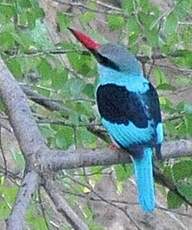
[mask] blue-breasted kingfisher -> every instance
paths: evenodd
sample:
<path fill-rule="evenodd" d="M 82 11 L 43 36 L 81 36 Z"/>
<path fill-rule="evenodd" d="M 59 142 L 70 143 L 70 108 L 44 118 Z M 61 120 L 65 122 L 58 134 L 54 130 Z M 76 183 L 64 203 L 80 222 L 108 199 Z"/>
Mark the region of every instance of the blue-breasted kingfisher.
<path fill-rule="evenodd" d="M 110 43 L 102 45 L 80 31 L 69 28 L 73 34 L 94 56 L 98 62 L 99 82 L 96 92 L 96 98 L 99 112 L 101 117 L 101 121 L 113 141 L 120 147 L 128 151 L 133 161 L 137 186 L 138 198 L 139 204 L 145 212 L 152 212 L 155 208 L 155 193 L 153 173 L 153 149 L 155 149 L 158 157 L 161 158 L 161 145 L 163 141 L 163 129 L 158 94 L 153 86 L 144 76 L 140 63 L 133 54 L 131 54 L 125 46 L 118 44 L 114 44 Z"/>

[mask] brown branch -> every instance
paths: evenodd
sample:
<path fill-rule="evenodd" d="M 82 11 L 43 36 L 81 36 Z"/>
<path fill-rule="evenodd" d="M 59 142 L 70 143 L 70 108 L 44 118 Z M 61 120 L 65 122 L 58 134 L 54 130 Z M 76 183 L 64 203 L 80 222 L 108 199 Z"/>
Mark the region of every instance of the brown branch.
<path fill-rule="evenodd" d="M 114 150 L 107 148 L 106 149 L 88 150 L 80 149 L 73 151 L 69 151 L 49 150 L 49 154 L 41 155 L 42 159 L 40 160 L 44 163 L 44 167 L 56 171 L 63 169 L 69 169 L 82 167 L 86 167 L 100 165 L 111 165 L 115 164 L 128 163 L 131 161 L 128 153 L 121 149 Z M 162 146 L 162 156 L 163 160 L 173 158 L 177 158 L 187 156 L 192 156 L 192 140 L 188 140 L 180 139 L 182 140 L 165 142 Z"/>
<path fill-rule="evenodd" d="M 33 101 L 43 106 L 47 109 L 51 110 L 52 111 L 69 112 L 70 110 L 65 107 L 60 103 L 55 101 L 51 101 L 51 99 L 44 96 L 40 95 L 32 90 L 29 86 L 23 85 L 21 85 L 21 87 L 24 93 Z"/>
<path fill-rule="evenodd" d="M 23 230 L 24 228 L 24 219 L 25 215 L 28 205 L 29 204 L 33 194 L 35 191 L 38 185 L 38 175 L 36 172 L 32 171 L 26 174 L 21 185 L 21 187 L 20 191 L 17 196 L 16 202 L 12 210 L 11 214 L 8 219 L 6 225 L 7 223 L 7 230 Z"/>
<path fill-rule="evenodd" d="M 74 7 L 87 10 L 91 12 L 97 13 L 100 14 L 106 14 L 104 15 L 108 14 L 121 15 L 125 17 L 128 17 L 128 15 L 122 11 L 115 7 L 112 8 L 112 5 L 110 8 L 104 7 L 108 9 L 103 10 L 97 9 L 96 9 L 89 7 L 82 3 L 78 2 L 73 2 L 69 1 L 67 2 L 63 0 L 53 0 L 53 1 L 63 5 L 67 5 L 71 7 Z M 100 2 L 99 4 L 101 5 Z"/>
<path fill-rule="evenodd" d="M 62 214 L 75 230 L 86 230 L 90 229 L 88 227 L 78 216 L 72 209 L 68 204 L 61 193 L 59 191 L 52 181 L 47 179 L 45 180 L 44 181 L 44 187 L 49 196 L 53 202 L 58 212 L 59 212 Z"/>
<path fill-rule="evenodd" d="M 23 229 L 24 223 L 24 218 L 26 211 L 28 205 L 30 201 L 32 195 L 37 188 L 39 179 L 42 173 L 39 169 L 44 168 L 38 166 L 43 166 L 42 162 L 38 162 L 39 156 L 44 153 L 47 154 L 48 149 L 44 142 L 44 140 L 32 115 L 32 113 L 27 103 L 27 99 L 25 95 L 22 91 L 18 84 L 11 74 L 2 60 L 0 58 L 0 91 L 4 101 L 8 109 L 8 114 L 10 122 L 13 128 L 14 132 L 27 163 L 26 168 L 27 173 L 24 179 L 19 193 L 18 193 L 16 202 L 13 207 L 12 212 L 7 222 L 7 230 L 19 230 Z M 51 198 L 57 206 L 58 210 L 64 214 L 69 222 L 77 229 L 87 230 L 88 228 L 72 210 L 59 194 L 52 190 L 51 184 L 45 181 L 45 185 L 49 188 L 47 191 Z"/>
<path fill-rule="evenodd" d="M 2 128 L 0 124 L 0 149 L 3 161 L 5 172 L 4 174 L 5 176 L 6 177 L 8 173 L 8 170 L 6 157 L 4 151 L 4 149 L 2 143 Z"/>
<path fill-rule="evenodd" d="M 80 180 L 77 180 L 68 175 L 65 176 L 67 177 L 75 183 L 76 183 L 83 187 L 83 188 L 85 187 L 95 195 L 101 200 L 107 204 L 108 204 L 113 207 L 115 207 L 115 208 L 120 210 L 128 219 L 138 230 L 142 230 L 139 225 L 133 217 L 127 212 L 126 207 L 122 207 L 117 205 L 117 204 L 114 203 L 109 201 L 109 200 L 105 198 L 93 189 L 93 188 L 89 183 L 87 184 L 80 182 L 78 181 Z"/>
<path fill-rule="evenodd" d="M 122 12 L 122 9 L 118 7 L 105 3 L 100 1 L 96 1 L 97 6 L 98 5 L 100 5 L 100 6 L 109 10 L 113 10 Z M 95 2 L 94 0 L 91 2 Z"/>
<path fill-rule="evenodd" d="M 17 55 L 17 54 L 7 53 L 5 53 L 11 57 L 8 58 L 23 57 L 40 55 L 52 54 L 51 55 L 63 54 L 70 53 L 79 53 L 83 55 L 92 55 L 87 50 L 81 49 L 75 49 L 75 48 L 70 50 L 60 49 L 43 50 L 39 50 L 25 51 L 21 54 Z M 168 53 L 167 55 L 163 54 L 152 54 L 151 56 L 141 55 L 136 55 L 137 58 L 140 62 L 145 63 L 152 60 L 166 59 L 172 57 L 176 58 L 179 57 L 183 57 L 183 54 L 178 52 L 176 51 L 172 53 Z M 180 69 L 180 71 L 186 71 L 184 70 L 186 69 Z M 154 64 L 156 65 L 161 66 L 161 64 Z M 163 65 L 162 65 L 162 67 L 168 67 Z M 190 70 L 186 70 L 187 71 L 192 71 Z M 173 66 L 172 68 L 174 68 Z"/>
<path fill-rule="evenodd" d="M 9 120 L 13 129 L 21 149 L 26 159 L 31 156 L 39 153 L 40 148 L 42 147 L 46 148 L 43 138 L 38 128 L 34 119 L 31 111 L 27 103 L 27 98 L 20 88 L 16 81 L 10 72 L 7 68 L 2 59 L 0 59 L 0 92 L 4 102 L 8 108 L 8 112 Z"/>
<path fill-rule="evenodd" d="M 41 211 L 44 221 L 44 222 L 46 226 L 47 230 L 50 230 L 49 225 L 47 218 L 46 213 L 42 200 L 40 186 L 38 189 L 38 199 Z"/>

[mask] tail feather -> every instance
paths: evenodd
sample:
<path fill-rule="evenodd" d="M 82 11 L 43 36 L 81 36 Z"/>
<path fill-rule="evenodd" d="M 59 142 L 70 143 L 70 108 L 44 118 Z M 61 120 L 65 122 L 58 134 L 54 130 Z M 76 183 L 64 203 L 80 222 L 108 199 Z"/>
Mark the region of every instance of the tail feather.
<path fill-rule="evenodd" d="M 152 153 L 153 153 L 151 148 L 145 148 L 144 151 L 143 157 L 138 159 L 134 159 L 134 164 L 136 180 L 138 193 L 138 199 L 141 206 L 145 212 L 151 212 L 154 210 L 155 206 L 155 200 L 154 181 L 153 177 L 152 160 Z"/>

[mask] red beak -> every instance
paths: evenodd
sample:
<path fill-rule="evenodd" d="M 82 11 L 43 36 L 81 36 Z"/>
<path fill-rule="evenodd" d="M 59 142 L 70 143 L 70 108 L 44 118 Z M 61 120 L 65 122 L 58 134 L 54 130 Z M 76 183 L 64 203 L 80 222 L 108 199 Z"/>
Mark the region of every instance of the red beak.
<path fill-rule="evenodd" d="M 78 40 L 88 49 L 92 52 L 97 50 L 97 49 L 101 47 L 101 45 L 92 39 L 87 35 L 83 33 L 80 31 L 70 28 L 68 28 L 77 39 Z"/>

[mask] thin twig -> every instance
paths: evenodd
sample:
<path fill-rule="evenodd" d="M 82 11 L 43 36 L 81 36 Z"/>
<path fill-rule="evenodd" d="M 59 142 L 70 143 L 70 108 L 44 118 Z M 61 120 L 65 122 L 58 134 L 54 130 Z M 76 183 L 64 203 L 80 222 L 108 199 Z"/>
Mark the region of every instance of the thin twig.
<path fill-rule="evenodd" d="M 96 3 L 96 4 L 108 9 L 109 10 L 113 10 L 117 11 L 122 12 L 122 9 L 112 5 L 102 2 L 97 0 Z M 96 2 L 92 0 L 90 0 L 93 2 Z"/>
<path fill-rule="evenodd" d="M 0 125 L 0 149 L 3 160 L 4 167 L 5 171 L 5 175 L 4 173 L 5 177 L 7 177 L 8 173 L 7 161 L 5 155 L 4 150 L 2 144 L 2 129 Z"/>
<path fill-rule="evenodd" d="M 15 54 L 14 52 L 10 51 L 4 52 L 4 54 L 9 56 L 9 58 L 7 59 L 22 58 L 33 57 L 45 55 L 52 55 L 50 54 L 55 55 L 61 54 L 74 53 L 84 53 L 84 55 L 86 51 L 85 50 L 77 49 L 69 49 L 71 50 L 63 49 L 59 49 L 55 48 L 57 49 L 41 49 L 43 50 L 37 49 L 31 50 L 27 50 L 21 53 L 17 53 Z"/>
<path fill-rule="evenodd" d="M 150 65 L 149 72 L 148 70 L 147 76 L 149 76 L 150 78 L 150 76 L 155 64 L 155 59 L 152 58 L 152 63 Z"/>
<path fill-rule="evenodd" d="M 13 133 L 12 129 L 9 127 L 8 127 L 0 120 L 0 127 L 4 128 L 4 129 L 10 133 Z M 2 118 L 1 116 L 0 119 L 2 119 L 6 120 L 9 118 L 6 117 Z"/>
<path fill-rule="evenodd" d="M 40 186 L 37 191 L 38 193 L 38 197 L 39 203 L 41 210 L 42 215 L 46 226 L 48 230 L 50 230 L 48 220 L 47 220 L 45 208 L 44 208 L 41 196 Z"/>
<path fill-rule="evenodd" d="M 95 191 L 91 185 L 90 184 L 88 185 L 81 182 L 73 178 L 69 175 L 66 174 L 66 178 L 67 177 L 70 179 L 74 182 L 82 186 L 87 188 L 88 189 L 99 198 L 104 202 L 118 209 L 123 212 L 128 219 L 133 223 L 138 230 L 142 230 L 142 229 L 130 214 L 128 214 L 128 212 L 122 207 L 118 206 L 118 205 L 113 203 L 106 199 L 98 193 L 96 192 Z"/>
<path fill-rule="evenodd" d="M 158 207 L 156 208 L 166 212 L 170 212 L 181 216 L 192 218 L 192 215 L 185 213 L 183 213 L 173 209 L 168 209 L 164 207 L 160 206 L 156 206 Z"/>
<path fill-rule="evenodd" d="M 52 111 L 70 112 L 71 111 L 67 108 L 61 103 L 55 101 L 49 100 L 51 99 L 44 96 L 40 95 L 32 90 L 29 86 L 25 85 L 21 84 L 23 85 L 20 85 L 24 93 L 32 99 L 30 100 L 32 100 L 37 103 Z"/>
<path fill-rule="evenodd" d="M 53 202 L 56 208 L 66 219 L 71 226 L 76 230 L 86 230 L 90 229 L 88 227 L 77 215 L 68 204 L 64 198 L 60 193 L 56 186 L 54 185 L 52 181 L 46 178 L 46 180 L 44 180 L 44 182 L 43 187 L 44 185 L 45 190 Z"/>
<path fill-rule="evenodd" d="M 89 200 L 97 202 L 99 201 L 100 202 L 106 202 L 104 201 L 99 198 L 89 197 L 80 193 L 77 193 L 65 190 L 66 189 L 62 189 L 63 192 L 70 195 L 75 196 Z M 109 202 L 114 203 L 121 205 L 132 205 L 134 206 L 139 204 L 136 202 L 131 202 L 120 200 L 108 199 Z"/>
<path fill-rule="evenodd" d="M 107 14 L 120 15 L 125 17 L 126 18 L 129 16 L 125 13 L 121 11 L 120 12 L 118 8 L 114 8 L 114 7 L 110 9 L 109 10 L 109 6 L 107 10 L 106 9 L 104 10 L 95 9 L 87 6 L 85 4 L 78 2 L 67 2 L 63 0 L 53 0 L 53 1 L 63 5 L 67 5 L 71 7 L 76 7 L 80 9 L 85 9 L 85 10 L 99 14 L 105 14 L 105 15 Z"/>

